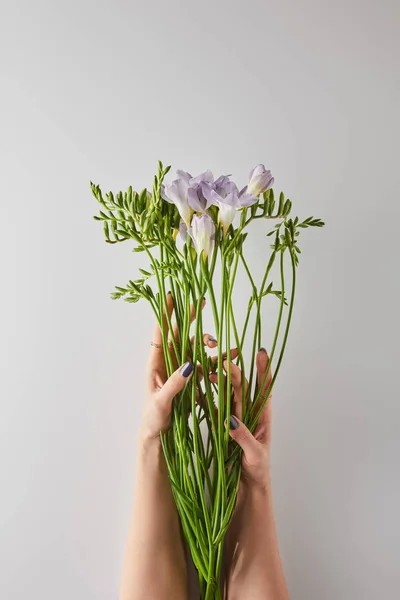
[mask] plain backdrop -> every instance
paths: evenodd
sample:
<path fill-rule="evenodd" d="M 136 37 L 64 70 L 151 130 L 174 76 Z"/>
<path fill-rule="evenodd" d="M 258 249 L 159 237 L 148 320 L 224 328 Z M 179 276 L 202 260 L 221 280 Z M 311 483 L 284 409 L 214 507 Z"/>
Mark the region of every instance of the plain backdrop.
<path fill-rule="evenodd" d="M 400 585 L 399 460 L 400 455 L 399 352 L 399 135 L 400 77 L 399 6 L 394 0 L 280 1 L 130 1 L 74 0 L 70 2 L 0 0 L 0 146 L 1 157 L 0 260 L 1 264 L 0 599 L 5 600 L 109 600 L 117 597 L 122 554 L 132 499 L 136 440 L 144 393 L 144 370 L 153 320 L 147 304 L 132 305 L 108 299 L 113 287 L 134 277 L 144 261 L 126 244 L 107 246 L 100 225 L 91 219 L 98 208 L 89 188 L 90 179 L 111 190 L 149 186 L 158 160 L 197 173 L 209 167 L 217 174 L 230 173 L 244 186 L 249 170 L 260 161 L 274 172 L 277 192 L 283 189 L 295 204 L 295 215 L 323 217 L 327 228 L 304 232 L 295 313 L 287 352 L 274 397 L 273 488 L 280 547 L 292 600 L 369 600 L 398 598 Z M 255 274 L 265 263 L 267 225 L 263 224 L 247 240 Z M 239 288 L 237 302 L 247 304 L 248 292 Z M 272 344 L 267 325 L 264 346 Z"/>

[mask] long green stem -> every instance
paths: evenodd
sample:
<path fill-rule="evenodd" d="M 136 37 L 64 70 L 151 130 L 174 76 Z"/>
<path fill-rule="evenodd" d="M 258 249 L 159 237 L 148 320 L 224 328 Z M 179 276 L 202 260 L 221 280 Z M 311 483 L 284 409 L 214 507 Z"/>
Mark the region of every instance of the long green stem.
<path fill-rule="evenodd" d="M 259 406 L 256 406 L 268 375 L 272 361 L 270 359 L 268 368 L 263 381 L 263 385 L 260 388 L 258 396 L 255 400 L 254 405 L 257 409 L 252 421 L 250 428 L 253 432 L 259 417 L 271 393 L 280 369 L 287 342 L 293 311 L 296 286 L 296 266 L 292 248 L 290 248 L 289 251 L 291 259 L 292 269 L 292 284 L 291 295 L 286 326 L 279 357 L 271 383 L 266 392 L 262 401 Z M 282 291 L 282 303 L 284 300 L 284 288 Z"/>

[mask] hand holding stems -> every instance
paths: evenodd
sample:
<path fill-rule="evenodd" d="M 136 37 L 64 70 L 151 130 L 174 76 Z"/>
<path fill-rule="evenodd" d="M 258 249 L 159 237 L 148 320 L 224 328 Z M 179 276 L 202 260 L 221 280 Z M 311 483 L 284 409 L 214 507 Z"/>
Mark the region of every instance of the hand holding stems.
<path fill-rule="evenodd" d="M 240 368 L 232 362 L 230 366 L 230 379 L 232 388 L 231 421 L 225 424 L 230 430 L 230 435 L 243 450 L 242 458 L 241 485 L 251 485 L 263 489 L 269 484 L 269 457 L 271 437 L 272 416 L 271 397 L 270 395 L 260 415 L 253 435 L 242 421 L 242 402 L 243 394 L 247 395 L 248 383 L 245 379 L 245 389 L 243 393 L 242 374 Z M 268 371 L 269 358 L 265 349 L 261 347 L 256 356 L 257 382 L 258 388 L 262 387 L 257 403 L 253 408 L 255 412 L 264 401 L 272 380 L 272 374 L 270 368 Z M 228 363 L 224 360 L 223 365 L 224 371 L 228 372 Z M 217 383 L 217 375 L 211 375 L 210 379 Z"/>
<path fill-rule="evenodd" d="M 270 396 L 261 412 L 254 436 L 241 420 L 242 412 L 242 380 L 240 368 L 231 363 L 230 368 L 233 395 L 231 422 L 226 424 L 232 437 L 243 450 L 241 478 L 236 507 L 225 539 L 226 563 L 225 596 L 228 600 L 247 598 L 254 600 L 288 600 L 288 593 L 281 563 L 274 521 L 270 475 L 270 451 L 272 416 L 271 398 Z M 258 402 L 263 402 L 270 386 L 272 376 L 268 368 L 269 358 L 264 348 L 261 348 L 256 357 L 258 387 L 262 387 Z M 224 361 L 224 371 L 229 366 Z"/>
<path fill-rule="evenodd" d="M 147 399 L 139 439 L 133 509 L 126 549 L 121 582 L 120 600 L 142 600 L 147 597 L 156 600 L 182 600 L 187 598 L 187 568 L 185 548 L 181 532 L 180 523 L 168 476 L 168 472 L 161 444 L 160 433 L 168 430 L 171 424 L 172 405 L 174 398 L 184 387 L 193 370 L 193 366 L 189 361 L 179 367 L 168 379 L 161 339 L 162 335 L 158 323 L 154 330 L 147 372 Z M 217 344 L 213 337 L 207 334 L 203 336 L 205 345 L 213 349 Z M 170 316 L 173 310 L 173 301 L 170 294 L 167 299 L 167 307 Z M 192 310 L 190 321 L 194 321 L 194 311 Z M 173 360 L 176 367 L 176 355 Z"/>

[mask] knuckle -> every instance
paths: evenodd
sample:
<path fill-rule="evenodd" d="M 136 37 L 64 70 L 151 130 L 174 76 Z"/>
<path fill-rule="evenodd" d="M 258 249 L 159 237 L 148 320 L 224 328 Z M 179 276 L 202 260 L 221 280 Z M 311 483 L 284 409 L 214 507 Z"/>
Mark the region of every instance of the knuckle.
<path fill-rule="evenodd" d="M 250 431 L 242 425 L 239 429 L 236 436 L 238 440 L 244 443 L 250 439 L 251 436 L 252 438 Z"/>

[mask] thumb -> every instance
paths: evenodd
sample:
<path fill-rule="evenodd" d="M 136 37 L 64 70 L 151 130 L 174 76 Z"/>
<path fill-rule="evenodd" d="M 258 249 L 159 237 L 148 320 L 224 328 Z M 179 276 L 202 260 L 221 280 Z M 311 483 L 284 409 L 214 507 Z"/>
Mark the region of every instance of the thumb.
<path fill-rule="evenodd" d="M 243 450 L 246 459 L 249 464 L 254 463 L 259 456 L 259 443 L 251 433 L 249 429 L 235 416 L 230 416 L 229 431 L 230 435 Z"/>
<path fill-rule="evenodd" d="M 159 392 L 158 395 L 159 400 L 165 408 L 170 410 L 172 407 L 172 402 L 174 398 L 184 387 L 194 369 L 193 364 L 188 361 L 174 372 L 168 379 Z"/>

